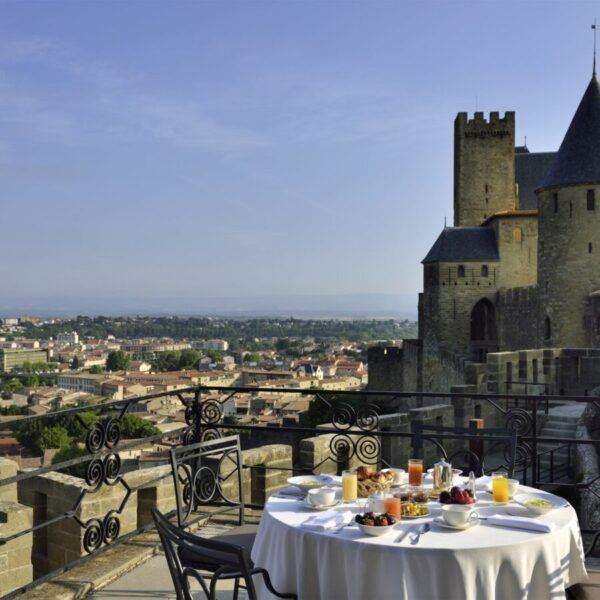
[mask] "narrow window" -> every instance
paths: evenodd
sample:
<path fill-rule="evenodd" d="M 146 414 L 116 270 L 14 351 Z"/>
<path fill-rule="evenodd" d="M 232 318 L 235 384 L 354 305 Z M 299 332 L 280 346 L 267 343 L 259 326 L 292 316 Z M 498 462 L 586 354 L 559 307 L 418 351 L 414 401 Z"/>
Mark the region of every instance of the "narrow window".
<path fill-rule="evenodd" d="M 482 265 L 481 270 L 481 276 L 487 278 L 489 275 L 489 270 L 487 265 Z"/>
<path fill-rule="evenodd" d="M 548 316 L 545 318 L 544 325 L 544 339 L 548 342 L 551 338 L 551 322 L 549 317 Z"/>
<path fill-rule="evenodd" d="M 595 192 L 592 188 L 591 190 L 587 190 L 587 210 L 590 211 L 594 211 L 595 209 Z"/>
<path fill-rule="evenodd" d="M 554 193 L 553 196 L 553 201 L 554 213 L 557 213 L 558 211 L 558 193 Z"/>
<path fill-rule="evenodd" d="M 572 217 L 573 211 L 573 206 L 572 201 L 569 201 L 569 217 Z"/>
<path fill-rule="evenodd" d="M 521 227 L 516 227 L 514 228 L 513 233 L 513 240 L 518 243 L 522 242 L 523 237 L 523 233 Z"/>
<path fill-rule="evenodd" d="M 588 245 L 588 253 L 592 254 L 592 242 L 589 242 Z"/>
<path fill-rule="evenodd" d="M 463 265 L 459 265 L 458 267 L 457 274 L 459 278 L 461 278 L 465 277 L 465 268 Z"/>
<path fill-rule="evenodd" d="M 488 185 L 486 182 L 485 187 L 485 192 L 488 193 Z"/>
<path fill-rule="evenodd" d="M 545 245 L 544 247 L 544 243 L 542 240 L 540 243 L 540 250 L 542 254 L 544 251 Z"/>

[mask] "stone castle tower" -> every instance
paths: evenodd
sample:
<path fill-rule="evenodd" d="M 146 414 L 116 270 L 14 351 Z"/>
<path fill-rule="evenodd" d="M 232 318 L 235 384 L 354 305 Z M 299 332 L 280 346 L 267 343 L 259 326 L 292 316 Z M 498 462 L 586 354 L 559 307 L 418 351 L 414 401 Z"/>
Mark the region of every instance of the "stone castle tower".
<path fill-rule="evenodd" d="M 538 190 L 539 226 L 538 281 L 540 346 L 581 348 L 586 347 L 597 347 L 600 335 L 600 315 L 598 303 L 600 284 L 600 87 L 595 72 L 586 90 L 558 152 L 557 157 Z"/>
<path fill-rule="evenodd" d="M 485 120 L 482 112 L 475 112 L 473 120 L 468 120 L 467 113 L 459 113 L 455 119 L 454 130 L 454 226 L 478 226 L 490 216 L 501 211 L 517 209 L 517 198 L 515 184 L 515 112 L 506 112 L 504 118 L 500 118 L 499 112 L 490 112 L 489 122 Z"/>

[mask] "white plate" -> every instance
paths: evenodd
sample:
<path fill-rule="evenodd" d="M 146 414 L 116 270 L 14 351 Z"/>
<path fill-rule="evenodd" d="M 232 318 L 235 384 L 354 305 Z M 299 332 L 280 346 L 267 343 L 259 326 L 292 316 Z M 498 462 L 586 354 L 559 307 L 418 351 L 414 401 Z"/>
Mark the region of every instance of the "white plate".
<path fill-rule="evenodd" d="M 543 494 L 529 493 L 524 494 L 517 494 L 513 500 L 536 515 L 543 515 L 556 508 L 560 508 L 568 503 L 563 499 Z M 543 500 L 551 504 L 551 506 L 545 507 L 538 507 L 529 505 L 528 502 L 533 500 Z"/>
<path fill-rule="evenodd" d="M 433 520 L 436 525 L 442 526 L 441 527 L 456 531 L 461 531 L 480 524 L 479 518 L 470 520 L 466 523 L 464 525 L 458 526 L 451 525 L 445 521 L 442 517 L 437 517 Z"/>
<path fill-rule="evenodd" d="M 303 501 L 303 505 L 307 508 L 314 510 L 321 511 L 330 509 L 337 506 L 341 503 L 341 499 L 336 498 L 336 499 L 332 504 L 326 505 L 315 505 L 310 502 L 306 496 Z"/>
<path fill-rule="evenodd" d="M 327 475 L 304 475 L 300 476 L 297 476 L 287 479 L 287 483 L 296 487 L 306 493 L 311 489 L 319 488 L 329 484 L 331 481 L 331 477 Z"/>

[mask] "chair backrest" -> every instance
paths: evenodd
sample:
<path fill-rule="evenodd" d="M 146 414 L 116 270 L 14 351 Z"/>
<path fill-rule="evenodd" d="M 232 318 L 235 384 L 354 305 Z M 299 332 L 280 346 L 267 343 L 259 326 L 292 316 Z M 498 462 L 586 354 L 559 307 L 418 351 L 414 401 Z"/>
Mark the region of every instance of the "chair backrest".
<path fill-rule="evenodd" d="M 245 508 L 243 477 L 243 467 L 239 437 L 235 435 L 202 442 L 180 446 L 171 450 L 170 455 L 176 497 L 178 525 L 184 527 L 201 518 L 235 510 L 239 511 L 238 522 L 243 525 Z"/>
<path fill-rule="evenodd" d="M 208 600 L 216 600 L 216 585 L 221 577 L 244 579 L 248 600 L 257 600 L 256 592 L 252 578 L 251 567 L 242 548 L 238 545 L 195 535 L 181 529 L 167 519 L 164 515 L 154 508 L 152 512 L 162 544 L 178 600 L 193 600 L 188 583 L 190 577 L 195 578 L 200 584 Z M 193 568 L 186 564 L 185 556 L 193 558 L 193 563 L 197 565 L 208 565 L 207 569 Z"/>
<path fill-rule="evenodd" d="M 504 469 L 508 472 L 509 478 L 513 476 L 516 458 L 517 436 L 515 431 L 503 428 L 486 428 L 476 429 L 469 427 L 454 427 L 431 425 L 415 422 L 413 432 L 413 454 L 418 457 L 423 455 L 423 442 L 427 441 L 437 447 L 438 455 L 464 471 L 473 470 L 478 477 L 491 466 L 495 469 Z M 490 465 L 485 463 L 484 445 L 489 447 L 493 444 L 502 452 L 502 459 L 498 464 Z M 447 434 L 448 440 L 454 449 L 448 453 L 443 445 Z M 433 438 L 430 434 L 436 434 L 444 437 Z M 480 436 L 485 436 L 486 439 L 476 439 Z"/>

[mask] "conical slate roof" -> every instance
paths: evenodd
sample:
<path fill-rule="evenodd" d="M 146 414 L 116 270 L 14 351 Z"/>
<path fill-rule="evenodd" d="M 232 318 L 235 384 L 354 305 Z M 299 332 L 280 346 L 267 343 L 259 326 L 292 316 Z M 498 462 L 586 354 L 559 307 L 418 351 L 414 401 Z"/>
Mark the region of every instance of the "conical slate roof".
<path fill-rule="evenodd" d="M 600 85 L 594 72 L 592 79 L 585 92 L 561 145 L 557 155 L 539 189 L 555 186 L 566 185 L 600 183 Z"/>

